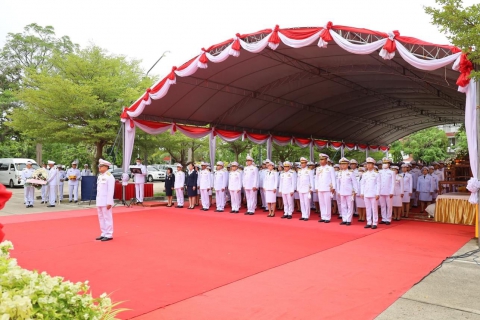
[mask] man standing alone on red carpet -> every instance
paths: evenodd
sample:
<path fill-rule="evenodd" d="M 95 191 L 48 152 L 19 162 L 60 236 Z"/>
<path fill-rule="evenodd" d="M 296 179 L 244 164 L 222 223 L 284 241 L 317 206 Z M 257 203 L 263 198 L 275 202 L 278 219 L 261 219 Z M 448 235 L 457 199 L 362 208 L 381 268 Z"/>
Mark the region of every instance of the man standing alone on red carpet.
<path fill-rule="evenodd" d="M 99 175 L 97 181 L 97 191 L 96 202 L 101 232 L 101 236 L 96 238 L 96 240 L 105 241 L 113 240 L 113 224 L 112 209 L 114 202 L 114 195 L 115 179 L 111 173 L 108 170 L 111 165 L 108 161 L 101 159 L 99 161 Z"/>

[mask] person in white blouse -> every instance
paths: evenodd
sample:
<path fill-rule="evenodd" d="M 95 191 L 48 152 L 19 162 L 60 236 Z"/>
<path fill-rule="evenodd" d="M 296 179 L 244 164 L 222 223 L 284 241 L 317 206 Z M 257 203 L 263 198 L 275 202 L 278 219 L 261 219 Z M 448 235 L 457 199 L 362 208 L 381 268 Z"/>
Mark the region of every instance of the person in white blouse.
<path fill-rule="evenodd" d="M 404 191 L 404 195 L 402 199 L 403 209 L 402 213 L 402 217 L 408 218 L 409 216 L 411 198 L 413 191 L 413 178 L 412 174 L 408 172 L 409 168 L 409 164 L 402 164 L 402 172 L 400 175 L 403 179 Z"/>
<path fill-rule="evenodd" d="M 267 169 L 264 171 L 263 178 L 263 185 L 262 187 L 265 193 L 265 200 L 267 205 L 268 213 L 269 211 L 268 217 L 275 217 L 276 201 L 276 196 L 278 181 L 278 173 L 274 169 L 274 163 L 267 159 L 266 162 Z"/>
<path fill-rule="evenodd" d="M 398 174 L 399 170 L 398 166 L 392 166 L 391 168 L 395 173 L 394 190 L 394 194 L 392 199 L 393 215 L 392 219 L 395 221 L 400 221 L 401 219 L 403 205 L 402 201 L 404 196 L 404 180 L 402 176 Z"/>
<path fill-rule="evenodd" d="M 229 213 L 239 213 L 241 202 L 242 177 L 242 172 L 238 168 L 238 163 L 234 161 L 231 164 L 231 169 L 229 172 L 228 185 L 228 189 L 230 193 L 231 205 L 232 209 Z"/>
<path fill-rule="evenodd" d="M 292 215 L 294 210 L 294 194 L 296 187 L 296 172 L 291 169 L 292 164 L 287 161 L 283 163 L 284 171 L 280 175 L 279 191 L 282 195 L 284 212 L 282 219 L 292 219 Z"/>

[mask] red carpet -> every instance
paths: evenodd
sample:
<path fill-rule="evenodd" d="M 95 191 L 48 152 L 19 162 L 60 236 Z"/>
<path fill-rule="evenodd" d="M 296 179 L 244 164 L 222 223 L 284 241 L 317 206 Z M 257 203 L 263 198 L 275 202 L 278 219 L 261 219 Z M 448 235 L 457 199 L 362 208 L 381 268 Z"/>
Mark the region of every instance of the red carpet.
<path fill-rule="evenodd" d="M 142 315 L 138 319 L 289 319 L 347 318 L 368 319 L 374 318 L 447 256 L 453 253 L 473 236 L 474 227 L 406 221 L 380 228 L 375 231 L 363 229 L 363 225 L 340 226 L 336 218 L 329 224 L 318 223 L 315 219 L 305 222 L 294 219 L 266 218 L 264 213 L 248 216 L 161 207 L 157 209 L 135 208 L 115 208 L 114 241 L 103 243 L 93 240 L 99 234 L 98 223 L 94 210 L 77 211 L 78 217 L 71 213 L 49 215 L 49 220 L 25 216 L 27 223 L 13 217 L 1 218 L 7 239 L 14 241 L 15 249 L 12 255 L 17 258 L 21 266 L 63 276 L 72 281 L 90 280 L 94 295 L 113 292 L 114 301 L 126 300 L 122 306 L 133 310 L 121 314 L 124 319 Z"/>

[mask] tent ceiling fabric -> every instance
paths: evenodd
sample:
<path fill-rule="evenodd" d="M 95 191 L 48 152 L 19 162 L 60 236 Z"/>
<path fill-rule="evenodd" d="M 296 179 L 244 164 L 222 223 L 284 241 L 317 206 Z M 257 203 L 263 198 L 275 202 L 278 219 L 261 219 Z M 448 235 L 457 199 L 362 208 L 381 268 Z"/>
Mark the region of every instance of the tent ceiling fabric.
<path fill-rule="evenodd" d="M 208 48 L 149 90 L 150 96 L 142 97 L 122 114 L 122 118 L 136 118 L 146 120 L 172 122 L 202 126 L 209 125 L 220 129 L 322 139 L 376 145 L 388 144 L 415 131 L 441 124 L 463 123 L 465 115 L 465 94 L 457 90 L 457 79 L 461 73 L 452 69 L 452 65 L 459 62 L 461 54 L 457 48 L 450 46 L 439 46 L 395 34 L 385 34 L 364 29 L 336 26 L 328 28 L 273 29 L 236 37 L 219 45 Z M 418 69 L 403 58 L 405 47 L 408 54 L 427 63 L 449 59 L 448 64 L 431 71 Z M 361 49 L 377 43 L 382 46 L 368 54 L 352 54 L 339 45 L 339 41 L 346 41 L 346 45 L 355 45 Z M 253 53 L 245 49 L 245 45 L 258 46 L 265 46 L 259 53 Z M 171 86 L 157 99 L 159 93 L 151 94 L 166 84 Z M 192 75 L 178 76 L 189 72 L 188 68 L 198 68 Z M 226 55 L 226 50 L 230 51 L 226 59 L 217 63 L 212 62 Z M 393 53 L 385 51 L 386 46 L 393 44 Z M 277 31 L 281 41 L 273 42 Z M 329 39 L 328 30 L 334 37 L 334 42 Z"/>

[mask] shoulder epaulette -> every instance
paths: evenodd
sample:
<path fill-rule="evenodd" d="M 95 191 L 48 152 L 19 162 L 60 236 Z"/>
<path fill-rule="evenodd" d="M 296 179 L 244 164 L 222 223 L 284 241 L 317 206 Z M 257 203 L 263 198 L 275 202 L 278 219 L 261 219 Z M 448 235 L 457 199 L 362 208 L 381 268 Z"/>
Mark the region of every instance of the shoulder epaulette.
<path fill-rule="evenodd" d="M 105 173 L 110 176 L 112 174 L 108 171 Z"/>

